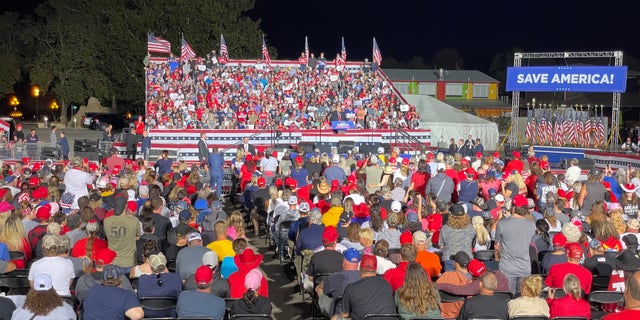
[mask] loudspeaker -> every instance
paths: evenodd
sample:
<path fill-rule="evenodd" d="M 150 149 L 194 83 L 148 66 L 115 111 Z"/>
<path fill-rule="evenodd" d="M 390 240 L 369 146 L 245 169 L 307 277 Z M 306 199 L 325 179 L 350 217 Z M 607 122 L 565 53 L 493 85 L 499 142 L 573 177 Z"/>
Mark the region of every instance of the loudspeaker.
<path fill-rule="evenodd" d="M 320 153 L 325 153 L 329 154 L 332 153 L 331 147 L 333 146 L 329 143 L 322 143 L 315 146 L 317 147 L 315 148 L 319 149 Z"/>
<path fill-rule="evenodd" d="M 344 147 L 348 147 L 353 148 L 355 146 L 355 142 L 353 141 L 342 140 L 338 142 L 338 149 L 340 149 L 340 150 Z"/>
<path fill-rule="evenodd" d="M 60 159 L 61 157 L 61 153 L 57 148 L 49 147 L 44 147 L 42 148 L 41 149 L 41 159 L 45 159 L 49 158 L 54 159 Z"/>
<path fill-rule="evenodd" d="M 302 142 L 298 143 L 298 152 L 304 154 L 313 152 L 315 148 L 315 143 L 311 142 Z"/>

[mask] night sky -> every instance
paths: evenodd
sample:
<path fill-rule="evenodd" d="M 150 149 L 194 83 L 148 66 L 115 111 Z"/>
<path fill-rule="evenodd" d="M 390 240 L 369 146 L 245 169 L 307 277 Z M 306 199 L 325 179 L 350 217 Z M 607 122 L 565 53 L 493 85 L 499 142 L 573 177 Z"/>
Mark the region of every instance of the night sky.
<path fill-rule="evenodd" d="M 383 56 L 405 61 L 415 56 L 422 56 L 428 64 L 436 51 L 446 48 L 456 48 L 464 59 L 464 68 L 488 71 L 491 60 L 496 54 L 518 46 L 523 52 L 546 51 L 572 51 L 623 50 L 625 54 L 640 58 L 640 43 L 637 39 L 636 10 L 615 7 L 614 2 L 594 1 L 508 1 L 504 0 L 486 1 L 438 1 L 416 0 L 399 1 L 381 0 L 326 0 L 320 1 L 266 0 L 256 0 L 255 8 L 247 14 L 253 18 L 262 18 L 261 26 L 269 45 L 277 48 L 281 59 L 296 59 L 304 48 L 304 37 L 308 35 L 310 50 L 317 54 L 322 51 L 331 60 L 340 49 L 340 38 L 344 36 L 349 61 L 371 58 L 372 37 L 376 37 Z M 31 12 L 39 0 L 22 0 L 18 1 L 4 1 L 0 6 L 3 10 Z"/>

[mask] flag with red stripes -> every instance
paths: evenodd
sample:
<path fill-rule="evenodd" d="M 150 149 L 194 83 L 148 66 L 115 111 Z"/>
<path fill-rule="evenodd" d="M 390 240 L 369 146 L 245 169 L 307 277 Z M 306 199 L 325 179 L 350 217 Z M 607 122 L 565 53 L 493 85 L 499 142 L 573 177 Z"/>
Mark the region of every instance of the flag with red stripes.
<path fill-rule="evenodd" d="M 571 111 L 569 117 L 568 134 L 569 134 L 568 138 L 569 142 L 575 146 L 577 146 L 578 142 L 577 118 L 576 120 L 573 111 Z"/>
<path fill-rule="evenodd" d="M 597 141 L 599 145 L 604 145 L 606 140 L 605 136 L 605 131 L 604 122 L 602 118 L 601 117 L 598 121 L 596 128 L 597 136 Z"/>
<path fill-rule="evenodd" d="M 585 121 L 583 132 L 584 136 L 583 138 L 584 140 L 584 144 L 585 146 L 589 146 L 591 142 L 591 132 L 593 128 L 592 121 L 590 117 L 587 117 Z"/>
<path fill-rule="evenodd" d="M 225 64 L 229 59 L 229 54 L 227 45 L 223 35 L 221 33 L 220 48 L 220 57 L 218 57 L 218 61 L 222 64 Z"/>
<path fill-rule="evenodd" d="M 345 44 L 344 43 L 344 37 L 342 37 L 341 44 L 341 56 L 344 61 L 347 61 L 347 57 Z"/>
<path fill-rule="evenodd" d="M 170 54 L 171 52 L 171 44 L 170 42 L 159 37 L 156 37 L 150 34 L 148 34 L 148 52 L 153 52 L 157 53 Z"/>
<path fill-rule="evenodd" d="M 585 145 L 584 138 L 584 119 L 579 115 L 576 121 L 576 125 L 577 145 L 579 146 L 583 146 Z"/>
<path fill-rule="evenodd" d="M 525 141 L 529 142 L 532 141 L 533 141 L 532 136 L 532 132 L 534 129 L 532 128 L 532 124 L 531 111 L 529 110 L 527 110 L 527 122 L 525 134 Z"/>
<path fill-rule="evenodd" d="M 548 139 L 548 142 L 550 145 L 553 144 L 554 138 L 554 129 L 552 121 L 553 119 L 553 115 L 551 114 L 549 114 L 549 118 L 547 120 L 546 135 Z"/>
<path fill-rule="evenodd" d="M 376 65 L 381 66 L 381 64 L 382 58 L 381 53 L 375 38 L 373 38 L 373 61 Z"/>
<path fill-rule="evenodd" d="M 193 49 L 192 48 L 185 39 L 183 36 L 181 42 L 182 46 L 181 47 L 181 54 L 180 59 L 183 60 L 190 60 L 196 57 L 196 55 Z"/>
<path fill-rule="evenodd" d="M 264 36 L 263 35 L 262 48 L 262 52 L 263 58 L 268 66 L 271 66 L 271 61 L 270 57 L 266 43 Z"/>
<path fill-rule="evenodd" d="M 541 144 L 545 144 L 547 140 L 547 133 L 546 129 L 547 127 L 546 123 L 546 119 L 544 115 L 542 115 L 537 129 L 538 133 L 538 143 Z"/>
<path fill-rule="evenodd" d="M 555 142 L 556 146 L 562 146 L 564 143 L 564 136 L 563 121 L 559 115 L 556 116 L 555 127 Z"/>

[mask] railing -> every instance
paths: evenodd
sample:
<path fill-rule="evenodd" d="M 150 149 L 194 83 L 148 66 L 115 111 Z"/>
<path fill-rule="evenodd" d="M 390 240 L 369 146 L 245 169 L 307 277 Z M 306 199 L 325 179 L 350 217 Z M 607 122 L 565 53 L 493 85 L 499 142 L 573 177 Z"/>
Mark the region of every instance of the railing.
<path fill-rule="evenodd" d="M 0 143 L 0 159 L 4 160 L 13 159 L 20 159 L 27 157 L 33 160 L 44 160 L 50 158 L 54 160 L 58 160 L 61 159 L 61 153 L 58 145 L 49 143 L 39 142 L 37 143 L 18 143 L 14 144 L 4 143 Z"/>
<path fill-rule="evenodd" d="M 420 141 L 420 140 L 406 132 L 406 130 L 401 127 L 394 127 L 390 129 L 393 130 L 394 134 L 395 145 L 401 149 L 405 153 L 419 152 L 423 152 L 428 149 L 426 145 Z"/>

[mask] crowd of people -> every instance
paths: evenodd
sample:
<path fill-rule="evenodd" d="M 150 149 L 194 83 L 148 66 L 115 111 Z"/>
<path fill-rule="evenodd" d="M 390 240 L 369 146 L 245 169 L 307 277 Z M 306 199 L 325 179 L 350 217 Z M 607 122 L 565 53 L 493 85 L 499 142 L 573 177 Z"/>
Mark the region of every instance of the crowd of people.
<path fill-rule="evenodd" d="M 297 278 L 302 289 L 312 294 L 319 313 L 335 319 L 362 319 L 366 314 L 397 313 L 406 320 L 417 316 L 465 319 L 487 317 L 505 319 L 519 315 L 591 317 L 594 312 L 609 313 L 605 319 L 628 319 L 640 312 L 634 309 L 640 301 L 640 285 L 638 248 L 640 175 L 637 170 L 591 168 L 585 178 L 578 159 L 572 159 L 567 170 L 550 170 L 548 158 L 530 149 L 524 157 L 518 150 L 508 155 L 476 151 L 474 159 L 459 152 L 410 155 L 394 149 L 364 156 L 354 149 L 345 156 L 319 153 L 268 152 L 254 148 L 245 140 L 230 166 L 239 197 L 221 198 L 218 175 L 225 164 L 216 148 L 211 148 L 198 164 L 122 159 L 116 151 L 101 164 L 78 158 L 66 163 L 33 163 L 30 159 L 2 164 L 0 198 L 0 272 L 5 277 L 26 272 L 31 287 L 26 296 L 11 292 L 0 300 L 5 318 L 74 319 L 79 311 L 85 319 L 140 319 L 144 317 L 201 317 L 221 319 L 227 314 L 272 314 L 273 304 L 268 297 L 276 292 L 261 267 L 266 254 L 286 265 L 291 279 Z M 591 293 L 598 290 L 619 292 L 621 303 L 598 306 L 588 303 Z M 175 298 L 175 305 L 164 310 L 146 307 L 145 302 L 155 297 Z M 251 245 L 261 235 L 272 239 L 271 248 L 259 250 Z M 234 299 L 230 306 L 225 304 L 224 297 Z"/>
<path fill-rule="evenodd" d="M 306 60 L 299 65 L 285 66 L 269 66 L 260 61 L 254 64 L 222 64 L 213 56 L 209 56 L 180 62 L 170 58 L 168 63 L 150 63 L 146 70 L 147 84 L 146 124 L 149 128 L 172 129 L 257 129 L 267 127 L 282 129 L 330 129 L 333 121 L 351 121 L 355 129 L 414 128 L 418 127 L 419 117 L 414 107 L 405 105 L 387 80 L 366 64 L 358 67 L 328 66 L 323 54 L 313 64 Z"/>

